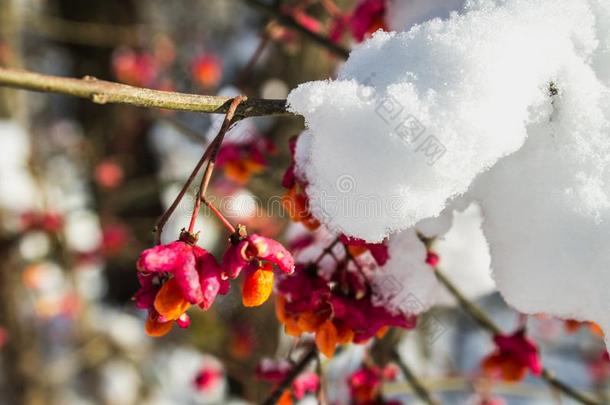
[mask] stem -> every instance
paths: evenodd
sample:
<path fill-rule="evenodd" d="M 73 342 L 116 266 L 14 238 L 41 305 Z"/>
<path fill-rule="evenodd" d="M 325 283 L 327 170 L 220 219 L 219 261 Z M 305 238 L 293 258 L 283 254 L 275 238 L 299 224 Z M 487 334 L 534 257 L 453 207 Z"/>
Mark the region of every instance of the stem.
<path fill-rule="evenodd" d="M 314 262 L 315 265 L 318 265 L 325 256 L 332 253 L 333 248 L 339 243 L 340 239 L 338 236 L 332 243 L 323 250 Z"/>
<path fill-rule="evenodd" d="M 302 25 L 291 16 L 282 12 L 280 8 L 275 6 L 266 4 L 258 0 L 243 0 L 249 5 L 257 8 L 276 19 L 283 25 L 294 29 L 302 34 L 308 39 L 325 48 L 331 52 L 344 59 L 347 59 L 349 55 L 349 51 L 343 47 L 330 41 L 329 39 L 316 33 L 311 31 Z"/>
<path fill-rule="evenodd" d="M 246 65 L 238 76 L 238 79 L 236 80 L 236 84 L 238 87 L 244 84 L 250 76 L 253 70 L 257 63 L 270 41 L 270 37 L 265 30 L 262 34 L 259 44 L 257 48 Z"/>
<path fill-rule="evenodd" d="M 231 235 L 236 233 L 236 227 L 232 225 L 228 219 L 210 202 L 204 197 L 201 198 L 202 201 L 222 223 Z"/>
<path fill-rule="evenodd" d="M 239 96 L 234 98 L 231 102 L 219 132 L 210 145 L 211 149 L 208 162 L 198 191 L 198 196 L 195 202 L 188 230 L 189 234 L 193 234 L 195 224 L 198 216 L 202 201 L 205 197 L 210 180 L 214 170 L 216 160 L 225 135 L 229 129 L 238 106 L 248 98 L 244 96 Z"/>
<path fill-rule="evenodd" d="M 160 244 L 162 231 L 165 225 L 188 190 L 188 189 L 201 168 L 210 155 L 212 149 L 213 141 L 207 148 L 185 183 L 177 196 L 171 205 L 161 216 L 157 221 L 153 230 L 155 237 L 155 244 Z"/>
<path fill-rule="evenodd" d="M 318 354 L 317 350 L 314 345 L 303 357 L 298 363 L 296 363 L 289 373 L 262 404 L 263 405 L 272 405 L 276 404 L 283 393 L 303 371 L 312 361 L 316 359 Z"/>
<path fill-rule="evenodd" d="M 495 335 L 502 333 L 501 328 L 492 321 L 477 305 L 467 299 L 438 268 L 435 268 L 435 273 L 438 279 L 456 299 L 464 310 L 471 315 L 482 328 Z M 602 405 L 602 403 L 578 391 L 555 377 L 553 372 L 544 367 L 540 377 L 549 385 L 576 401 L 586 405 Z"/>
<path fill-rule="evenodd" d="M 393 348 L 391 352 L 391 357 L 395 360 L 402 372 L 405 378 L 416 394 L 423 402 L 429 405 L 440 405 L 440 402 L 436 400 L 428 390 L 418 378 L 412 371 L 409 366 L 405 363 L 395 348 Z"/>
<path fill-rule="evenodd" d="M 341 15 L 341 11 L 337 5 L 332 1 L 334 0 L 321 0 L 320 2 L 328 14 L 332 17 L 338 17 Z"/>
<path fill-rule="evenodd" d="M 35 91 L 56 93 L 86 98 L 97 104 L 125 104 L 142 107 L 209 113 L 228 113 L 232 99 L 228 97 L 201 95 L 156 90 L 137 87 L 101 80 L 88 76 L 82 79 L 69 78 L 39 74 L 22 70 L 0 68 L 0 86 L 17 88 Z M 234 116 L 239 119 L 252 116 L 285 115 L 291 114 L 287 109 L 285 100 L 253 99 L 241 104 Z"/>
<path fill-rule="evenodd" d="M 543 368 L 541 378 L 546 381 L 549 385 L 568 396 L 577 401 L 583 404 L 590 405 L 602 405 L 602 402 L 595 400 L 576 390 L 554 376 L 553 372 L 547 369 L 548 368 Z"/>
<path fill-rule="evenodd" d="M 368 279 L 367 278 L 364 273 L 364 270 L 362 266 L 357 260 L 354 256 L 349 250 L 349 246 L 345 243 L 341 243 L 344 249 L 347 260 L 353 263 L 359 272 L 364 278 L 366 280 Z"/>
<path fill-rule="evenodd" d="M 471 315 L 482 328 L 495 335 L 502 333 L 501 329 L 494 323 L 492 319 L 475 304 L 467 299 L 449 280 L 440 270 L 436 268 L 435 273 L 437 278 L 440 282 L 454 297 L 465 311 Z"/>

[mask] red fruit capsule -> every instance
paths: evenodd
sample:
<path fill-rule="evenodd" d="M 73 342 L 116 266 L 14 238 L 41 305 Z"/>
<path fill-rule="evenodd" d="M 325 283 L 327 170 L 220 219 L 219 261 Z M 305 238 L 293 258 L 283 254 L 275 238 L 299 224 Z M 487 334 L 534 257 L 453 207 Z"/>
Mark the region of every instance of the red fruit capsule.
<path fill-rule="evenodd" d="M 440 260 L 440 257 L 436 253 L 429 251 L 426 258 L 426 263 L 432 267 L 436 267 L 438 264 Z"/>

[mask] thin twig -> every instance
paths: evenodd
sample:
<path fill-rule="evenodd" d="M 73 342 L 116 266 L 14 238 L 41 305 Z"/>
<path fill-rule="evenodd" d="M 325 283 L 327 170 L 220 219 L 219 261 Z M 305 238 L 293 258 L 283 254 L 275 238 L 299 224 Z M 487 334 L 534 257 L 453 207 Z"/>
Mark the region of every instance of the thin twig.
<path fill-rule="evenodd" d="M 296 363 L 289 373 L 280 383 L 264 402 L 262 402 L 262 405 L 272 405 L 276 404 L 286 389 L 288 389 L 296 378 L 299 376 L 308 365 L 317 358 L 318 351 L 314 345 L 302 358 L 298 363 Z"/>
<path fill-rule="evenodd" d="M 412 388 L 417 396 L 424 402 L 429 405 L 440 405 L 439 401 L 435 399 L 429 391 L 412 371 L 408 365 L 404 362 L 397 350 L 394 347 L 391 352 L 391 356 L 398 365 L 408 383 Z"/>
<path fill-rule="evenodd" d="M 349 246 L 345 243 L 341 242 L 344 249 L 347 260 L 353 263 L 357 269 L 360 274 L 365 278 L 365 281 L 367 278 L 365 274 L 364 275 L 364 270 L 361 264 L 357 260 L 355 256 L 349 251 Z"/>
<path fill-rule="evenodd" d="M 325 256 L 332 253 L 332 251 L 336 245 L 340 242 L 340 238 L 338 236 L 331 244 L 324 249 L 316 259 L 314 262 L 315 265 L 318 265 Z"/>
<path fill-rule="evenodd" d="M 299 32 L 312 41 L 322 46 L 331 52 L 346 60 L 349 55 L 349 51 L 343 47 L 331 41 L 327 38 L 323 36 L 311 31 L 302 25 L 291 16 L 281 11 L 280 7 L 270 5 L 258 0 L 243 0 L 248 4 L 259 9 L 275 19 L 283 25 L 291 28 Z"/>
<path fill-rule="evenodd" d="M 10 87 L 35 91 L 56 93 L 86 98 L 97 104 L 125 104 L 142 107 L 167 109 L 184 111 L 226 114 L 233 98 L 227 97 L 190 94 L 149 89 L 101 80 L 87 76 L 81 79 L 45 75 L 22 70 L 0 68 L 0 86 Z M 235 114 L 236 119 L 254 116 L 283 115 L 291 114 L 286 107 L 286 100 L 256 99 L 250 99 L 240 105 Z"/>
<path fill-rule="evenodd" d="M 467 299 L 447 277 L 437 268 L 435 268 L 435 273 L 438 279 L 454 297 L 465 311 L 470 314 L 481 327 L 494 335 L 503 333 L 500 327 L 494 323 L 492 319 L 485 314 L 477 305 Z M 602 403 L 578 391 L 555 377 L 553 372 L 543 367 L 540 377 L 550 385 L 576 401 L 586 405 L 602 405 Z"/>
<path fill-rule="evenodd" d="M 494 335 L 502 333 L 501 329 L 495 324 L 491 318 L 487 316 L 485 312 L 475 304 L 466 298 L 448 278 L 439 270 L 435 268 L 435 273 L 437 278 L 440 282 L 454 297 L 465 311 L 469 313 L 482 328 L 485 329 Z"/>
<path fill-rule="evenodd" d="M 328 14 L 333 18 L 342 16 L 341 15 L 341 11 L 339 7 L 332 1 L 334 0 L 320 0 L 320 2 Z"/>
<path fill-rule="evenodd" d="M 206 149 L 199 161 L 191 173 L 177 196 L 171 205 L 160 217 L 157 221 L 153 229 L 153 233 L 155 236 L 155 243 L 160 245 L 162 230 L 182 199 L 201 168 L 212 152 L 213 141 Z"/>
<path fill-rule="evenodd" d="M 198 216 L 202 201 L 204 200 L 211 177 L 214 170 L 216 160 L 225 135 L 230 127 L 236 111 L 239 105 L 243 102 L 247 101 L 247 97 L 243 96 L 238 96 L 233 99 L 218 133 L 212 142 L 209 157 L 205 171 L 203 175 L 196 199 L 194 205 L 193 211 L 188 229 L 189 234 L 193 234 L 195 223 Z"/>
<path fill-rule="evenodd" d="M 242 85 L 248 80 L 254 68 L 267 47 L 270 41 L 270 37 L 266 30 L 262 34 L 258 46 L 248 62 L 242 70 L 238 76 L 238 78 L 236 81 L 236 86 L 240 87 Z"/>
<path fill-rule="evenodd" d="M 221 222 L 225 227 L 229 233 L 230 234 L 232 235 L 236 233 L 237 229 L 213 204 L 204 197 L 200 199 Z"/>

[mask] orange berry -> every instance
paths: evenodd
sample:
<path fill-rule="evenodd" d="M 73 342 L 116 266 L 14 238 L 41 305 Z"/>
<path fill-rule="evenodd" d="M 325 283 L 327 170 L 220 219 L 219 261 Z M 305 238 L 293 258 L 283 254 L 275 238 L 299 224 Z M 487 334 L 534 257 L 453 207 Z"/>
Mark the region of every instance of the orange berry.
<path fill-rule="evenodd" d="M 279 405 L 291 405 L 293 404 L 291 391 L 289 390 L 285 390 L 279 399 L 277 403 Z"/>
<path fill-rule="evenodd" d="M 593 322 L 589 322 L 589 328 L 591 332 L 600 337 L 604 337 L 604 333 L 601 327 L 597 324 Z"/>
<path fill-rule="evenodd" d="M 298 325 L 300 329 L 306 332 L 315 332 L 321 325 L 325 320 L 325 318 L 318 315 L 311 311 L 308 311 L 301 314 L 298 319 Z"/>
<path fill-rule="evenodd" d="M 154 306 L 158 313 L 163 316 L 167 320 L 176 320 L 187 310 L 190 305 L 188 301 L 184 299 L 182 292 L 175 278 L 172 278 L 163 284 L 163 285 L 155 297 Z"/>
<path fill-rule="evenodd" d="M 383 338 L 388 331 L 389 329 L 388 325 L 384 326 L 378 330 L 375 336 L 380 339 Z"/>
<path fill-rule="evenodd" d="M 564 326 L 567 332 L 572 333 L 573 333 L 579 330 L 581 326 L 581 322 L 571 319 L 565 320 L 564 325 Z"/>
<path fill-rule="evenodd" d="M 286 334 L 290 336 L 297 337 L 301 336 L 303 332 L 298 325 L 297 319 L 293 317 L 288 317 L 284 325 L 284 329 Z"/>
<path fill-rule="evenodd" d="M 362 245 L 363 246 L 349 246 L 347 247 L 350 253 L 354 256 L 358 256 L 368 251 L 368 248 L 366 246 Z"/>
<path fill-rule="evenodd" d="M 166 335 L 172 329 L 173 325 L 173 321 L 164 322 L 160 322 L 149 315 L 146 321 L 145 326 L 145 331 L 148 336 L 155 337 L 160 337 Z"/>
<path fill-rule="evenodd" d="M 524 379 L 527 374 L 528 368 L 524 366 L 517 361 L 504 361 L 501 367 L 501 371 L 502 379 L 507 382 L 518 382 Z"/>
<path fill-rule="evenodd" d="M 315 340 L 318 350 L 328 357 L 332 357 L 335 351 L 338 340 L 338 335 L 337 330 L 335 326 L 331 320 L 326 320 L 319 328 L 316 334 Z"/>
<path fill-rule="evenodd" d="M 254 307 L 262 305 L 270 296 L 273 290 L 274 278 L 274 274 L 270 265 L 268 266 L 262 267 L 251 273 L 246 277 L 243 288 L 242 297 L 243 305 L 247 307 Z"/>

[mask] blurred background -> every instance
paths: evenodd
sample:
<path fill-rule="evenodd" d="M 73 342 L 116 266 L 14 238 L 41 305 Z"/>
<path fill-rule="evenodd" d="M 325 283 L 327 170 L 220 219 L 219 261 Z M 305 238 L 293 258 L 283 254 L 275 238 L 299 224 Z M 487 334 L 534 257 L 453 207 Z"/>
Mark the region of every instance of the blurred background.
<path fill-rule="evenodd" d="M 239 292 L 221 298 L 211 311 L 193 313 L 191 327 L 155 340 L 144 334 L 145 311 L 137 311 L 131 298 L 138 287 L 134 264 L 139 252 L 153 244 L 152 226 L 170 204 L 218 128 L 218 117 L 114 105 L 100 106 L 81 99 L 47 94 L 0 89 L 0 404 L 192 404 L 259 403 L 270 391 L 271 385 L 256 378 L 261 358 L 285 358 L 292 345 L 276 321 L 272 300 L 257 310 L 243 308 Z M 332 77 L 342 60 L 243 0 L 0 0 L 0 66 L 19 67 L 46 74 L 76 77 L 87 75 L 137 86 L 202 94 L 245 95 L 261 98 L 282 99 L 299 83 Z M 486 398 L 513 404 L 561 403 L 550 389 L 531 376 L 521 385 L 493 384 L 479 377 L 479 363 L 493 348 L 491 341 L 449 298 L 424 317 L 423 326 L 398 337 L 400 350 L 418 376 L 446 403 L 483 404 Z M 302 120 L 294 117 L 245 119 L 229 140 L 238 159 L 228 155 L 210 190 L 232 221 L 246 224 L 251 229 L 296 245 L 295 229 L 281 208 L 282 176 L 290 161 L 288 139 L 302 131 Z M 541 343 L 544 363 L 578 388 L 605 393 L 610 367 L 599 333 L 592 326 L 536 316 L 527 320 L 506 307 L 494 290 L 485 249 L 474 259 L 457 254 L 472 247 L 481 217 L 476 207 L 462 216 L 462 228 L 456 228 L 446 252 L 456 252 L 455 267 L 474 266 L 469 295 L 483 305 L 507 331 L 527 322 L 530 334 Z M 362 363 L 366 347 L 350 345 L 325 367 L 325 386 L 329 403 L 350 404 L 348 378 Z M 314 32 L 327 33 L 335 10 L 325 1 L 282 1 L 296 20 Z M 204 211 L 199 221 L 200 244 L 220 256 L 226 240 L 217 222 Z M 174 240 L 189 218 L 193 199 L 191 190 L 164 230 L 164 241 Z M 384 384 L 384 393 L 402 403 L 419 403 L 411 388 L 400 375 Z M 357 1 L 337 0 L 332 4 L 339 10 L 351 10 Z M 302 402 L 317 403 L 310 394 Z M 354 40 L 343 37 L 346 47 Z"/>

